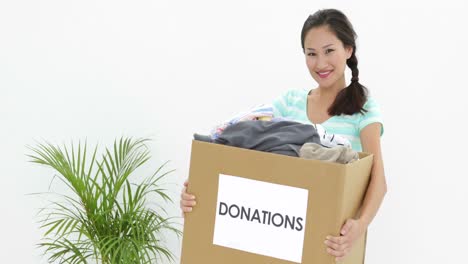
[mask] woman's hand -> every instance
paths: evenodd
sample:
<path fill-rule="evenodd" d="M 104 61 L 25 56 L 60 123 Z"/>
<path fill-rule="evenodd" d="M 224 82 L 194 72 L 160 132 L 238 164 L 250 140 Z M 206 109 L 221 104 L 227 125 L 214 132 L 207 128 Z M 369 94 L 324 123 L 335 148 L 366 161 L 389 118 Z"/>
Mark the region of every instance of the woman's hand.
<path fill-rule="evenodd" d="M 331 236 L 326 236 L 325 244 L 328 246 L 327 251 L 329 254 L 335 256 L 335 261 L 340 261 L 344 259 L 350 251 L 353 246 L 355 241 L 364 233 L 366 229 L 365 225 L 362 221 L 353 219 L 348 219 L 343 226 L 340 232 L 341 236 L 337 237 Z"/>
<path fill-rule="evenodd" d="M 195 196 L 191 194 L 187 193 L 188 181 L 187 179 L 184 183 L 184 187 L 182 190 L 181 194 L 180 207 L 183 213 L 182 212 L 183 217 L 187 212 L 191 212 L 193 208 L 192 207 L 196 205 Z"/>

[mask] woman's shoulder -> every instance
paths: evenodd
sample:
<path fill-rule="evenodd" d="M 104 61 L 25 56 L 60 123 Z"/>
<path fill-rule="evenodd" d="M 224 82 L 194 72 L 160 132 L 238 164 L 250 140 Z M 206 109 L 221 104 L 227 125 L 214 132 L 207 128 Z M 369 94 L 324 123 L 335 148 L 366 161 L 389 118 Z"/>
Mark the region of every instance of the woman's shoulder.
<path fill-rule="evenodd" d="M 366 101 L 363 107 L 366 111 L 372 111 L 379 110 L 380 106 L 376 99 L 373 97 L 369 95 L 368 95 L 366 99 Z"/>
<path fill-rule="evenodd" d="M 360 131 L 366 126 L 372 123 L 380 123 L 381 125 L 381 131 L 380 135 L 382 136 L 384 132 L 383 119 L 380 107 L 376 99 L 371 96 L 367 96 L 367 98 L 366 102 L 363 107 L 366 111 L 365 113 L 360 114 L 359 125 L 359 131 Z"/>

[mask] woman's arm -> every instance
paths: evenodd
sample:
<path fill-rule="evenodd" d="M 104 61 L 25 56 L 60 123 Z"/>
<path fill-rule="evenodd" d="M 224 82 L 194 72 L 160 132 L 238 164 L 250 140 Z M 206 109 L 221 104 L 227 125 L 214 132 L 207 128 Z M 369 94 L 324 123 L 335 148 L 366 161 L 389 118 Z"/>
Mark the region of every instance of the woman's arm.
<path fill-rule="evenodd" d="M 374 156 L 370 180 L 359 215 L 356 219 L 347 219 L 345 223 L 341 229 L 339 237 L 329 236 L 326 237 L 325 243 L 328 247 L 327 252 L 332 255 L 335 256 L 337 261 L 342 260 L 350 251 L 354 243 L 365 231 L 376 214 L 387 191 L 380 145 L 380 139 L 381 123 L 373 123 L 366 126 L 361 132 L 360 137 L 364 152 L 372 153 Z"/>
<path fill-rule="evenodd" d="M 382 157 L 380 141 L 381 123 L 373 123 L 368 125 L 362 130 L 360 135 L 363 151 L 374 155 L 370 180 L 360 212 L 359 219 L 365 229 L 370 225 L 377 212 L 387 191 L 387 187 L 385 178 L 383 161 Z"/>

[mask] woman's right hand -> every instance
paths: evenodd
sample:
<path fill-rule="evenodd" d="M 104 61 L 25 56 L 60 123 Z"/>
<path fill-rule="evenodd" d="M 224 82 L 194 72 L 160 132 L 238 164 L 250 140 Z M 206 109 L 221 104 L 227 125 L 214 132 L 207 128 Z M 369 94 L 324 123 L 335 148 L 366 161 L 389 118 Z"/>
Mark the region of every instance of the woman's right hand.
<path fill-rule="evenodd" d="M 184 213 L 187 213 L 192 211 L 194 205 L 195 206 L 196 205 L 195 196 L 191 194 L 187 193 L 188 181 L 187 179 L 184 183 L 184 187 L 182 190 L 180 203 L 180 207 L 183 213 L 183 215 L 185 215 Z"/>

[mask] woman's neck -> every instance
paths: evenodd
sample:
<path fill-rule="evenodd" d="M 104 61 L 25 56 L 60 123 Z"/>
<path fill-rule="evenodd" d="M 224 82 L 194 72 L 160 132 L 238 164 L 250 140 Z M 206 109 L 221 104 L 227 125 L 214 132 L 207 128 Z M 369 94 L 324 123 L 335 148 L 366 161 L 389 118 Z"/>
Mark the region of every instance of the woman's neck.
<path fill-rule="evenodd" d="M 323 100 L 329 101 L 330 100 L 334 100 L 339 92 L 346 87 L 344 76 L 343 77 L 336 81 L 332 86 L 328 87 L 323 87 L 319 86 L 315 91 L 315 95 Z"/>

